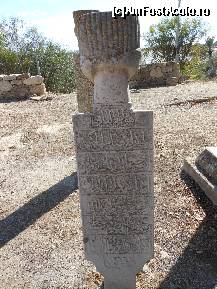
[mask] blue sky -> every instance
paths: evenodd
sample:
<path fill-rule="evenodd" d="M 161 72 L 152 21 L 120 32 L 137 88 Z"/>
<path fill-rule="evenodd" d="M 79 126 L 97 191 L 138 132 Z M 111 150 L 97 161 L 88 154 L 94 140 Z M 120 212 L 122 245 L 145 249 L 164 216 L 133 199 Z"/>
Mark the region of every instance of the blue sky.
<path fill-rule="evenodd" d="M 177 0 L 115 0 L 106 1 L 100 0 L 24 0 L 9 0 L 7 1 L 1 0 L 0 17 L 17 16 L 22 18 L 30 26 L 36 26 L 40 32 L 49 38 L 54 40 L 71 49 L 76 50 L 77 48 L 77 41 L 73 31 L 74 27 L 72 13 L 74 10 L 87 9 L 97 9 L 101 11 L 106 11 L 113 10 L 114 6 L 121 8 L 125 6 L 129 7 L 142 8 L 145 6 L 149 6 L 151 8 L 172 7 L 176 8 L 177 4 Z M 192 8 L 209 8 L 211 11 L 211 15 L 202 19 L 208 22 L 211 29 L 210 36 L 214 35 L 217 39 L 217 26 L 216 22 L 217 16 L 217 5 L 216 0 L 181 0 L 182 6 L 183 8 L 188 6 Z M 145 17 L 140 17 L 141 33 L 145 33 L 151 24 L 157 23 L 160 19 L 160 17 L 155 17 L 147 16 Z"/>

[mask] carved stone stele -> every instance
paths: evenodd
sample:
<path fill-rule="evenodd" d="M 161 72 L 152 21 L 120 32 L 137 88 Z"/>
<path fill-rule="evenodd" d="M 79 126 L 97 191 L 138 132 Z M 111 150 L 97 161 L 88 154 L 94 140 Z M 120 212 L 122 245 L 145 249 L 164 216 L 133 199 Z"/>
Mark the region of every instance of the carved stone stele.
<path fill-rule="evenodd" d="M 139 49 L 139 23 L 136 17 L 130 16 L 126 19 L 118 18 L 113 20 L 111 12 L 85 13 L 79 18 L 79 22 L 75 29 L 79 44 L 81 67 L 86 76 L 94 83 L 94 94 L 93 113 L 79 113 L 73 116 L 73 122 L 77 161 L 83 231 L 86 257 L 95 264 L 97 268 L 104 276 L 104 289 L 135 289 L 136 283 L 136 273 L 141 269 L 145 262 L 153 258 L 153 113 L 149 111 L 132 111 L 127 80 L 136 72 L 139 62 L 140 55 Z"/>

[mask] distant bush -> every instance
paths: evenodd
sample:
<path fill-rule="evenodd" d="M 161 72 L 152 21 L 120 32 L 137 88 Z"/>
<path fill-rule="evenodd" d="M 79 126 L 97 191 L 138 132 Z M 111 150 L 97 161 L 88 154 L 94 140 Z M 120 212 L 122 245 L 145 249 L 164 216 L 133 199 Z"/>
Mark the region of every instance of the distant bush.
<path fill-rule="evenodd" d="M 145 47 L 146 49 L 144 50 L 145 54 L 144 57 L 149 57 L 151 60 L 151 62 L 170 61 L 175 61 L 176 53 L 177 52 L 176 45 L 176 35 L 179 17 L 164 17 L 155 25 L 150 26 L 149 32 L 144 35 Z M 180 23 L 178 47 L 179 56 L 179 60 L 180 64 L 184 62 L 189 60 L 189 55 L 191 52 L 193 46 L 207 34 L 207 28 L 204 22 L 199 18 L 184 18 Z"/>
<path fill-rule="evenodd" d="M 181 66 L 182 72 L 183 74 L 192 79 L 208 79 L 212 78 L 216 76 L 217 64 L 217 54 L 214 48 L 215 48 L 214 37 L 208 37 L 206 40 L 205 44 L 197 44 L 193 45 L 187 61 Z"/>
<path fill-rule="evenodd" d="M 176 17 L 169 18 L 169 16 L 161 19 L 159 23 L 151 26 L 149 31 L 144 35 L 145 47 L 143 50 L 143 63 L 148 62 L 175 61 L 177 52 L 179 52 L 179 60 L 181 73 L 188 78 L 193 79 L 202 79 L 214 77 L 216 75 L 217 59 L 214 52 L 214 48 L 217 47 L 217 43 L 214 37 L 207 37 L 208 25 L 199 18 L 184 18 L 180 19 Z M 179 24 L 179 34 L 178 45 L 176 48 L 177 25 Z M 201 40 L 205 40 L 204 44 L 201 44 Z"/>
<path fill-rule="evenodd" d="M 48 91 L 64 93 L 68 93 L 72 92 L 75 86 L 74 71 L 72 58 L 73 56 L 73 51 L 68 51 L 60 46 L 60 45 L 49 40 L 39 33 L 35 27 L 28 27 L 26 28 L 23 21 L 17 18 L 1 19 L 0 22 L 0 74 L 22 73 L 29 72 L 33 75 L 40 74 L 44 77 L 46 87 Z"/>
<path fill-rule="evenodd" d="M 181 71 L 183 75 L 187 76 L 187 78 L 192 79 L 205 79 L 206 77 L 206 72 L 208 68 L 208 64 L 206 58 L 206 47 L 202 44 L 197 44 L 193 45 L 188 57 L 188 60 L 182 63 L 180 67 L 181 67 Z"/>

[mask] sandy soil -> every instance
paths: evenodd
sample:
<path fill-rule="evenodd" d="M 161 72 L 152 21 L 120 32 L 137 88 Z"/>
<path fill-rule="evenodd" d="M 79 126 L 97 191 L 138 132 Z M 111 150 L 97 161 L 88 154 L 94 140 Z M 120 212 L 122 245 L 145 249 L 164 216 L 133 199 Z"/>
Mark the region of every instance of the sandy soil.
<path fill-rule="evenodd" d="M 38 289 L 53 288 L 58 289 L 85 288 L 94 289 L 101 281 L 101 275 L 95 271 L 95 266 L 84 260 L 79 205 L 79 199 L 75 175 L 76 167 L 73 143 L 71 116 L 76 110 L 76 94 L 68 95 L 53 95 L 51 100 L 39 102 L 30 100 L 20 102 L 0 103 L 0 261 L 0 289 Z M 191 180 L 180 171 L 185 157 L 196 154 L 205 146 L 217 146 L 217 82 L 196 82 L 170 87 L 148 89 L 132 94 L 133 106 L 137 109 L 154 109 L 155 165 L 155 258 L 149 262 L 137 276 L 137 289 L 212 289 L 217 288 L 217 210 Z"/>

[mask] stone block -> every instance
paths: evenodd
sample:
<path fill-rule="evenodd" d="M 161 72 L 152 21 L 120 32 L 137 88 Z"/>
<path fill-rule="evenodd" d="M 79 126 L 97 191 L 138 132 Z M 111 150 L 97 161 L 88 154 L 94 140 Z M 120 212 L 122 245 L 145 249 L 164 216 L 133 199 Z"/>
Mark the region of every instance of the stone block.
<path fill-rule="evenodd" d="M 208 147 L 204 149 L 204 150 L 197 158 L 195 162 L 196 165 L 201 172 L 205 175 L 208 180 L 215 184 L 217 184 L 217 147 Z"/>
<path fill-rule="evenodd" d="M 43 81 L 43 77 L 39 76 L 34 77 L 30 77 L 30 74 L 26 73 L 23 74 L 3 75 L 0 76 L 0 95 L 1 99 L 9 100 L 10 99 L 18 100 L 21 99 L 25 99 L 33 95 L 37 95 L 40 96 L 45 94 L 46 92 L 45 84 L 40 82 Z M 31 83 L 41 83 L 39 84 L 30 84 Z M 28 85 L 23 83 L 25 81 Z M 10 79 L 6 81 L 5 79 Z"/>
<path fill-rule="evenodd" d="M 166 85 L 171 86 L 176 86 L 178 82 L 178 78 L 176 77 L 170 77 L 166 79 Z"/>
<path fill-rule="evenodd" d="M 46 93 L 46 89 L 45 84 L 41 83 L 43 84 L 35 85 L 30 85 L 29 88 L 29 93 L 30 95 L 34 95 L 35 94 L 39 96 L 42 95 Z"/>
<path fill-rule="evenodd" d="M 217 147 L 206 147 L 202 152 L 195 160 L 191 158 L 187 158 L 184 162 L 183 168 L 182 169 L 198 184 L 207 196 L 213 203 L 213 204 L 217 205 Z"/>
<path fill-rule="evenodd" d="M 129 84 L 130 88 L 144 88 L 160 86 L 171 85 L 176 85 L 179 80 L 181 76 L 180 72 L 180 68 L 179 64 L 171 62 L 164 62 L 162 63 L 155 63 L 149 64 L 145 66 L 141 66 L 135 75 L 130 79 Z M 176 77 L 173 80 L 172 77 Z M 168 80 L 166 84 L 166 82 L 167 78 Z"/>
<path fill-rule="evenodd" d="M 150 72 L 150 76 L 153 78 L 159 78 L 163 76 L 163 74 L 160 67 L 158 65 L 157 67 L 151 70 Z"/>
<path fill-rule="evenodd" d="M 24 74 L 19 74 L 16 79 L 18 80 L 22 80 L 30 78 L 31 74 L 30 76 L 30 73 L 22 73 Z"/>
<path fill-rule="evenodd" d="M 20 99 L 27 98 L 29 95 L 29 91 L 26 87 L 22 86 L 14 86 L 10 92 L 9 91 L 8 97 L 16 99 Z"/>
<path fill-rule="evenodd" d="M 23 82 L 24 84 L 29 86 L 32 85 L 37 85 L 42 84 L 42 83 L 44 79 L 42 76 L 36 75 L 38 76 L 32 76 L 29 78 L 23 80 Z"/>
<path fill-rule="evenodd" d="M 80 194 L 83 219 L 83 227 L 86 257 L 95 263 L 97 267 L 108 278 L 107 272 L 114 273 L 117 269 L 120 275 L 130 268 L 134 273 L 142 268 L 142 264 L 153 257 L 153 143 L 153 116 L 152 112 L 135 112 L 113 105 L 112 109 L 105 106 L 91 114 L 86 115 L 82 114 L 75 115 L 73 119 L 75 139 L 77 150 L 77 158 Z"/>
<path fill-rule="evenodd" d="M 12 80 L 11 83 L 11 85 L 14 85 L 19 86 L 23 84 L 22 80 Z"/>
<path fill-rule="evenodd" d="M 10 82 L 9 81 L 1 80 L 0 83 L 0 92 L 7 92 L 11 90 L 12 88 L 12 86 Z"/>
<path fill-rule="evenodd" d="M 16 80 L 17 76 L 19 76 L 19 74 L 11 74 L 9 75 L 5 75 L 3 78 L 3 80 L 8 81 Z"/>
<path fill-rule="evenodd" d="M 165 73 L 171 73 L 172 71 L 172 66 L 171 65 L 167 65 L 163 67 L 162 68 L 162 72 Z"/>

